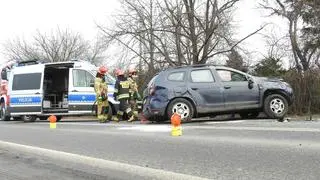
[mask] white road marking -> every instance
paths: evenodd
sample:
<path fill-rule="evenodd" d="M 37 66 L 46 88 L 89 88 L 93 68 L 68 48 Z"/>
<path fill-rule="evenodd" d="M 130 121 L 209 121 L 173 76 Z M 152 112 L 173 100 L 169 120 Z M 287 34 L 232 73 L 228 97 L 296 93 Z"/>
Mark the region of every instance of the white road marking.
<path fill-rule="evenodd" d="M 215 126 L 213 125 L 215 124 L 199 126 L 201 125 L 189 125 L 191 124 L 186 125 L 182 124 L 183 131 L 184 130 L 197 129 L 218 130 L 238 130 L 259 131 L 274 131 L 295 132 L 320 132 L 320 128 L 313 128 L 305 127 L 307 128 L 293 127 L 272 127 L 264 126 L 266 127 L 261 126 L 257 127 L 249 126 Z M 127 130 L 143 132 L 167 132 L 171 131 L 171 125 L 169 124 L 164 124 L 159 125 L 151 124 L 144 125 L 146 124 L 126 124 L 108 123 L 104 124 L 98 123 L 75 123 L 61 122 L 57 123 L 57 128 L 58 128 L 65 125 L 65 126 L 69 125 L 82 126 L 95 126 L 106 127 L 115 128 L 119 130 Z M 37 125 L 42 125 L 49 126 L 49 123 L 37 123 Z M 32 127 L 29 123 L 30 127 L 28 128 L 32 128 Z"/>
<path fill-rule="evenodd" d="M 314 128 L 297 128 L 291 127 L 293 128 L 283 127 L 251 127 L 241 126 L 237 127 L 223 126 L 192 126 L 192 128 L 197 129 L 209 129 L 226 130 L 243 130 L 260 131 L 279 131 L 296 132 L 320 132 L 320 129 Z M 189 128 L 188 126 L 187 128 Z"/>
<path fill-rule="evenodd" d="M 140 166 L 123 163 L 97 158 L 76 154 L 60 151 L 31 146 L 24 145 L 10 142 L 0 141 L 0 149 L 6 149 L 12 152 L 16 151 L 25 153 L 29 153 L 37 156 L 55 159 L 58 160 L 66 161 L 74 163 L 78 163 L 86 165 L 90 165 L 96 167 L 105 169 L 109 169 L 117 171 L 121 170 L 123 172 L 129 173 L 129 174 L 147 177 L 151 179 L 158 179 L 183 180 L 187 179 L 196 180 L 201 180 L 206 179 L 194 176 L 178 173 L 157 169 L 146 167 L 142 167 Z"/>
<path fill-rule="evenodd" d="M 204 122 L 204 124 L 222 124 L 235 123 L 239 123 L 246 122 L 246 120 L 235 120 L 233 121 L 218 121 Z"/>
<path fill-rule="evenodd" d="M 133 126 L 129 127 L 120 127 L 117 129 L 122 130 L 135 130 L 145 132 L 169 132 L 171 131 L 171 127 L 169 126 Z"/>
<path fill-rule="evenodd" d="M 107 124 L 109 123 L 104 124 L 97 122 L 91 123 L 93 122 L 88 123 L 80 122 L 79 123 L 75 122 L 76 123 L 72 122 L 59 122 L 56 124 L 68 125 L 72 125 L 87 126 L 102 126 L 117 125 L 115 124 Z"/>
<path fill-rule="evenodd" d="M 244 137 L 222 136 L 218 136 L 213 138 L 205 136 L 206 137 L 200 136 L 185 136 L 184 135 L 185 139 L 192 140 L 199 142 L 200 141 L 216 143 L 231 144 L 237 144 L 243 146 L 257 146 L 270 148 L 272 146 L 277 148 L 278 147 L 290 148 L 308 150 L 315 150 L 318 152 L 320 149 L 320 143 L 318 143 L 315 139 L 314 141 L 310 140 L 282 139 L 259 138 L 249 137 Z"/>

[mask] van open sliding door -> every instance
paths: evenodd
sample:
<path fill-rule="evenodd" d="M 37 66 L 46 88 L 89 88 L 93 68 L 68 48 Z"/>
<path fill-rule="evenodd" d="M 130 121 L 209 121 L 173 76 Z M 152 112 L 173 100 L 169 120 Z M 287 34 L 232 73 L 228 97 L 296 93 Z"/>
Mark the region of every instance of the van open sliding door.
<path fill-rule="evenodd" d="M 41 114 L 42 110 L 42 105 L 43 93 L 42 89 L 43 83 L 43 74 L 44 66 L 39 65 L 37 68 L 26 67 L 13 70 L 12 76 L 10 77 L 9 88 L 9 94 L 10 98 L 9 111 L 12 116 L 17 116 L 34 115 Z"/>
<path fill-rule="evenodd" d="M 82 69 L 71 68 L 69 72 L 69 92 L 68 97 L 69 109 L 69 113 L 72 114 L 93 114 L 94 110 L 93 106 L 95 102 L 96 98 L 96 97 L 92 83 L 93 83 L 95 78 L 93 74 L 86 70 Z"/>

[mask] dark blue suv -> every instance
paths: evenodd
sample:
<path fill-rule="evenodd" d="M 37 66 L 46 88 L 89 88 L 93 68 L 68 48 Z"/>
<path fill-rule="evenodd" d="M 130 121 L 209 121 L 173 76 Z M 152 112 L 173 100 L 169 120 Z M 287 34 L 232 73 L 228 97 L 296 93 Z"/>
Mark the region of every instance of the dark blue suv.
<path fill-rule="evenodd" d="M 195 65 L 191 66 L 173 67 L 162 71 L 152 78 L 144 92 L 143 112 L 146 118 L 153 121 L 167 120 L 175 112 L 180 114 L 183 121 L 187 121 L 194 117 L 235 113 L 239 113 L 242 118 L 256 118 L 260 112 L 264 112 L 269 118 L 283 119 L 293 101 L 293 92 L 291 86 L 287 83 L 279 79 L 272 79 L 253 76 L 234 69 L 222 66 L 206 65 Z"/>

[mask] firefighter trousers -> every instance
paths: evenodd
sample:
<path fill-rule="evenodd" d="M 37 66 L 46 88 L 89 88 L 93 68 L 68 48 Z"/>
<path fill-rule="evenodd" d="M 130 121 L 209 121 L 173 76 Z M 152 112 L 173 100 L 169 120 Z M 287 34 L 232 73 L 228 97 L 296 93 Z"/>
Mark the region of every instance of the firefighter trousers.
<path fill-rule="evenodd" d="M 105 122 L 109 120 L 110 120 L 109 113 L 109 105 L 107 100 L 105 101 L 98 101 L 97 104 L 97 117 L 100 123 L 101 122 Z"/>
<path fill-rule="evenodd" d="M 129 102 L 132 112 L 133 112 L 134 120 L 137 120 L 138 118 L 138 112 L 137 101 L 135 99 L 131 99 Z"/>
<path fill-rule="evenodd" d="M 124 99 L 119 99 L 120 104 L 119 105 L 119 111 L 117 112 L 117 116 L 119 120 L 123 120 L 124 119 L 124 115 L 127 115 L 129 119 L 130 118 L 133 116 L 133 113 L 129 105 L 128 98 L 122 98 Z"/>

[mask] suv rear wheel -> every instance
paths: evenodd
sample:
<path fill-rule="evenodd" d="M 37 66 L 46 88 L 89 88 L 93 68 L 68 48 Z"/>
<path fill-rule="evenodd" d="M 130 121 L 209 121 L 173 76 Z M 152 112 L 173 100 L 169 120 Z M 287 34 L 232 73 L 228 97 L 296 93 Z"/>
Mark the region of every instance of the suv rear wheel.
<path fill-rule="evenodd" d="M 273 94 L 266 97 L 264 103 L 264 111 L 266 115 L 270 118 L 283 119 L 286 114 L 287 114 L 288 110 L 288 103 L 286 99 L 282 95 L 278 94 Z"/>
<path fill-rule="evenodd" d="M 181 121 L 186 122 L 186 121 L 190 121 L 192 119 L 194 112 L 193 106 L 192 105 L 188 100 L 181 98 L 176 98 L 178 99 L 174 99 L 169 105 L 167 109 L 168 118 L 170 119 L 171 116 L 175 113 L 177 113 L 181 115 Z"/>

